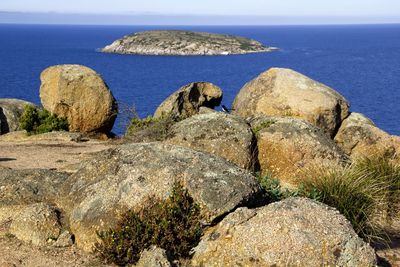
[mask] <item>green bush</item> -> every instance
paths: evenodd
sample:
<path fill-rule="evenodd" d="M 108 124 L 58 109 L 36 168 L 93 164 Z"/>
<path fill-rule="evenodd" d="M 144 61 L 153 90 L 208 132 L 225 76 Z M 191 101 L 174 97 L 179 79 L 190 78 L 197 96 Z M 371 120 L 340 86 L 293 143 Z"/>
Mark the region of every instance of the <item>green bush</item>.
<path fill-rule="evenodd" d="M 66 118 L 60 118 L 55 115 L 44 109 L 39 109 L 31 105 L 27 105 L 24 107 L 24 111 L 20 119 L 20 128 L 26 130 L 30 134 L 39 134 L 54 131 L 59 131 L 61 130 L 68 131 L 69 125 L 68 127 L 68 122 Z"/>
<path fill-rule="evenodd" d="M 319 201 L 321 196 L 319 191 L 317 189 L 313 188 L 309 190 L 305 190 L 304 186 L 300 186 L 294 190 L 290 190 L 281 186 L 279 179 L 275 178 L 270 174 L 263 176 L 257 176 L 260 184 L 263 189 L 265 198 L 269 202 L 275 202 L 280 201 L 289 197 L 305 197 Z"/>
<path fill-rule="evenodd" d="M 153 245 L 163 248 L 172 259 L 176 259 L 188 257 L 191 249 L 199 242 L 202 232 L 200 210 L 199 206 L 195 203 L 188 193 L 179 183 L 175 183 L 170 196 L 166 201 L 149 201 L 143 210 L 135 211 L 130 211 L 125 214 L 115 229 L 110 230 L 97 233 L 101 240 L 101 242 L 97 244 L 95 249 L 98 255 L 107 262 L 119 265 L 133 264 L 137 262 L 142 251 Z"/>
<path fill-rule="evenodd" d="M 141 119 L 137 117 L 132 118 L 131 121 L 131 122 L 127 130 L 127 134 L 130 135 L 135 133 L 139 131 L 150 127 L 160 121 L 160 119 L 155 118 L 151 116 L 148 116 L 147 118 Z"/>

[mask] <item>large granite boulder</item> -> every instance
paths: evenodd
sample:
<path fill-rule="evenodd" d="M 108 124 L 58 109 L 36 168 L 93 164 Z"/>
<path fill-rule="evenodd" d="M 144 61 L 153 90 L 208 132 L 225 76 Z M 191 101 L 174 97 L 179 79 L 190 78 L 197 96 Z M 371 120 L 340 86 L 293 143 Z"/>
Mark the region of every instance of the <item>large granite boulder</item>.
<path fill-rule="evenodd" d="M 323 165 L 342 164 L 349 160 L 342 150 L 320 129 L 303 120 L 286 117 L 269 117 L 261 115 L 248 119 L 257 138 L 258 158 L 262 174 L 271 174 L 280 180 L 285 187 L 292 187 L 301 184 L 304 172 L 316 166 Z"/>
<path fill-rule="evenodd" d="M 111 131 L 118 112 L 116 101 L 108 87 L 99 74 L 87 67 L 78 65 L 59 65 L 50 67 L 43 71 L 41 75 L 41 79 L 40 96 L 43 107 L 51 112 L 56 114 L 61 117 L 66 117 L 69 123 L 70 131 L 82 132 L 86 133 L 97 132 L 107 133 Z"/>
<path fill-rule="evenodd" d="M 258 199 L 261 190 L 257 181 L 251 174 L 231 163 L 221 158 L 179 146 L 157 143 L 150 143 L 146 144 L 128 144 L 105 152 L 97 158 L 90 161 L 64 184 L 59 204 L 67 214 L 72 232 L 75 236 L 77 245 L 86 251 L 90 251 L 97 240 L 96 231 L 107 229 L 114 226 L 120 215 L 130 209 L 138 209 L 143 208 L 148 199 L 154 197 L 163 199 L 167 198 L 174 182 L 180 182 L 199 205 L 205 221 L 209 223 L 239 206 L 249 204 Z"/>
<path fill-rule="evenodd" d="M 325 205 L 305 198 L 292 198 L 253 210 L 245 208 L 240 208 L 226 217 L 217 225 L 209 230 L 203 235 L 202 240 L 194 250 L 194 255 L 192 261 L 192 266 L 212 267 L 221 266 L 344 266 L 376 266 L 376 258 L 374 250 L 355 234 L 349 221 L 336 210 Z"/>
<path fill-rule="evenodd" d="M 242 168 L 253 170 L 257 159 L 254 155 L 255 142 L 253 134 L 250 127 L 244 119 L 224 113 L 214 112 L 213 113 L 201 114 L 191 117 L 175 124 L 171 128 L 166 143 L 174 144 L 192 148 L 196 150 L 204 151 L 224 158 Z"/>
<path fill-rule="evenodd" d="M 29 105 L 35 106 L 35 104 L 27 101 L 16 99 L 0 99 L 0 134 L 3 134 L 11 132 L 20 130 L 19 124 L 20 122 L 20 118 L 24 111 L 24 106 Z"/>
<path fill-rule="evenodd" d="M 329 136 L 333 137 L 341 123 L 348 115 L 349 105 L 346 99 L 334 90 L 297 72 L 289 69 L 275 68 L 271 69 L 261 74 L 256 78 L 245 85 L 236 97 L 232 107 L 234 114 L 246 117 L 258 114 L 263 114 L 271 116 L 284 116 L 302 118 L 324 130 Z"/>
<path fill-rule="evenodd" d="M 215 85 L 207 82 L 194 82 L 196 83 L 191 83 L 182 87 L 171 95 L 165 100 L 162 102 L 155 112 L 154 115 L 155 118 L 159 118 L 167 116 L 180 117 L 188 117 L 198 113 L 201 107 L 207 107 L 212 109 L 217 106 L 219 106 L 222 100 L 223 93 L 221 89 Z"/>
<path fill-rule="evenodd" d="M 353 159 L 372 158 L 377 158 L 384 157 L 393 160 L 398 163 L 400 163 L 400 136 L 393 136 L 376 127 L 373 122 L 362 114 L 353 112 L 348 118 L 344 120 L 339 130 L 334 139 L 339 146 Z"/>

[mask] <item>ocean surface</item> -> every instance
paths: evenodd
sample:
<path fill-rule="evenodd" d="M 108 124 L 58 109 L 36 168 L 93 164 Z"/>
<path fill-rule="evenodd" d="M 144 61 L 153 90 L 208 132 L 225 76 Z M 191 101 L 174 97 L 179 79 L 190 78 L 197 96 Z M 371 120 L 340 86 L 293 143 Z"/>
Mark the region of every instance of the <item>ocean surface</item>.
<path fill-rule="evenodd" d="M 244 84 L 271 67 L 280 67 L 291 68 L 315 79 L 337 90 L 351 102 L 351 111 L 361 112 L 373 120 L 378 126 L 392 134 L 400 135 L 400 25 L 328 26 L 268 26 L 246 27 L 203 27 L 94 26 L 5 25 L 0 25 L 0 98 L 20 98 L 40 104 L 39 92 L 41 71 L 52 65 L 61 64 L 82 64 L 92 68 L 102 75 L 120 104 L 123 114 L 118 118 L 113 131 L 121 135 L 124 131 L 127 121 L 128 107 L 134 106 L 140 116 L 150 115 L 165 98 L 181 86 L 194 81 L 209 81 L 221 87 L 224 92 L 223 104 L 230 106 L 235 96 Z M 232 56 L 194 57 L 156 56 L 131 56 L 99 53 L 96 50 L 129 33 L 150 29 L 182 29 L 239 35 L 255 39 L 267 45 L 281 48 L 279 52 Z"/>

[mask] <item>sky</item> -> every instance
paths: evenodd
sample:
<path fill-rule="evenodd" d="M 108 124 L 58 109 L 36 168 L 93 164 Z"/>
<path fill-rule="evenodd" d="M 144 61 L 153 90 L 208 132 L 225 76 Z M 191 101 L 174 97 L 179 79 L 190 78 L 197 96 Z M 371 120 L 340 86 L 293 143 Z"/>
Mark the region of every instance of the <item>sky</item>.
<path fill-rule="evenodd" d="M 234 23 L 236 18 L 237 24 L 269 24 L 277 20 L 281 23 L 317 23 L 344 23 L 348 22 L 373 23 L 400 23 L 400 0 L 203 0 L 199 1 L 177 0 L 51 0 L 0 0 L 0 23 L 16 23 L 20 21 L 36 20 L 46 22 L 70 21 L 76 23 L 81 21 L 90 24 L 91 20 L 94 24 L 99 16 L 103 16 L 105 23 L 114 24 L 126 22 L 134 24 L 145 21 L 147 16 L 152 24 L 157 24 L 157 19 L 161 22 L 181 22 L 187 20 L 194 23 L 202 18 L 208 22 L 217 24 Z"/>

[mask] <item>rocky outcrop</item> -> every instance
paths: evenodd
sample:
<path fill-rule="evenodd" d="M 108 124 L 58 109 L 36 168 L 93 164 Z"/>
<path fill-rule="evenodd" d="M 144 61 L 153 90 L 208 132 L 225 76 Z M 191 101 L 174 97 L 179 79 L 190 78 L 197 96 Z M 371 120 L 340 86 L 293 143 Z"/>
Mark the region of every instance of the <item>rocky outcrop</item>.
<path fill-rule="evenodd" d="M 206 232 L 198 246 L 194 250 L 194 255 L 192 261 L 193 266 L 283 266 L 376 266 L 375 252 L 370 246 L 357 236 L 349 222 L 336 210 L 325 205 L 308 199 L 298 198 L 292 198 L 253 210 L 241 208 L 230 214 L 220 223 Z"/>
<path fill-rule="evenodd" d="M 141 254 L 140 260 L 136 263 L 135 267 L 170 267 L 172 266 L 168 259 L 167 255 L 165 250 L 157 247 L 151 247 L 151 248 L 144 250 Z"/>
<path fill-rule="evenodd" d="M 219 106 L 222 100 L 223 93 L 220 88 L 210 83 L 204 82 L 194 82 L 196 83 L 191 83 L 182 87 L 171 95 L 165 100 L 164 100 L 156 110 L 154 114 L 154 118 L 159 118 L 167 116 L 181 117 L 180 116 L 186 117 L 191 116 L 198 113 L 201 107 L 205 107 L 213 109 L 214 107 Z"/>
<path fill-rule="evenodd" d="M 81 132 L 85 133 L 100 132 L 107 133 L 111 131 L 118 112 L 116 101 L 108 87 L 100 76 L 93 70 L 84 66 L 76 65 L 60 65 L 47 68 L 42 72 L 41 77 L 40 98 L 44 108 L 57 115 L 68 119 L 70 131 Z"/>
<path fill-rule="evenodd" d="M 27 101 L 16 99 L 0 99 L 0 134 L 5 134 L 11 132 L 20 130 L 19 124 L 21 115 L 23 114 L 24 108 L 26 105 L 30 105 L 35 106 L 35 104 Z"/>
<path fill-rule="evenodd" d="M 207 154 L 178 146 L 155 143 L 148 144 L 134 144 L 124 145 L 109 151 L 90 161 L 64 184 L 59 205 L 67 214 L 72 232 L 75 236 L 77 245 L 85 250 L 90 251 L 97 240 L 96 231 L 114 227 L 118 217 L 128 209 L 138 209 L 143 207 L 149 198 L 154 197 L 164 199 L 170 194 L 171 187 L 174 182 L 180 182 L 199 205 L 204 218 L 208 223 L 229 212 L 239 205 L 247 205 L 258 198 L 260 191 L 259 184 L 252 175 L 223 159 Z"/>
<path fill-rule="evenodd" d="M 243 54 L 261 52 L 268 52 L 276 50 L 276 48 L 267 47 L 254 40 L 230 35 L 216 34 L 197 32 L 174 30 L 161 30 L 157 31 L 148 31 L 131 34 L 115 41 L 100 51 L 110 53 L 129 54 L 152 55 L 177 55 L 181 56 L 198 55 L 218 55 Z"/>
<path fill-rule="evenodd" d="M 373 122 L 362 114 L 353 112 L 348 118 L 344 120 L 339 130 L 334 139 L 339 146 L 353 159 L 372 158 L 377 158 L 382 157 L 394 160 L 395 162 L 400 163 L 400 137 L 391 135 L 376 127 Z"/>
<path fill-rule="evenodd" d="M 210 153 L 224 158 L 244 169 L 254 169 L 256 158 L 254 154 L 255 140 L 250 127 L 244 119 L 224 113 L 214 112 L 216 113 L 210 113 L 197 115 L 177 123 L 171 127 L 166 143 L 179 145 Z"/>
<path fill-rule="evenodd" d="M 61 225 L 59 222 L 57 211 L 54 207 L 44 203 L 35 203 L 37 204 L 28 205 L 15 216 L 12 221 L 10 228 L 10 233 L 14 235 L 19 239 L 23 241 L 31 243 L 38 246 L 43 246 L 47 245 L 52 241 L 57 240 L 61 232 Z"/>
<path fill-rule="evenodd" d="M 318 165 L 324 165 L 341 164 L 347 161 L 348 159 L 344 152 L 320 129 L 303 120 L 285 117 L 278 117 L 256 116 L 248 120 L 257 137 L 258 159 L 262 174 L 267 174 L 271 173 L 274 177 L 280 179 L 283 185 L 289 187 L 298 186 L 301 182 L 302 174 L 312 168 Z"/>
<path fill-rule="evenodd" d="M 330 88 L 299 73 L 289 69 L 276 68 L 273 68 L 261 74 L 256 78 L 245 85 L 236 97 L 234 101 L 232 109 L 234 114 L 246 117 L 252 116 L 258 114 L 263 114 L 271 116 L 284 116 L 302 118 L 324 130 L 329 136 L 333 137 L 343 120 L 348 116 L 349 104 L 346 99 L 337 92 Z"/>

